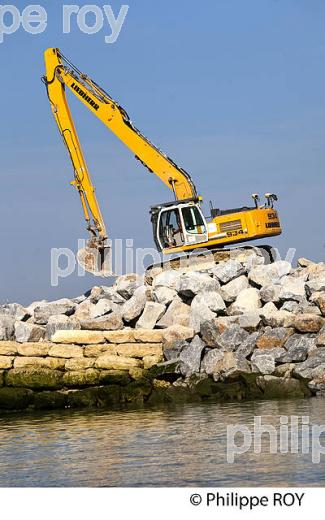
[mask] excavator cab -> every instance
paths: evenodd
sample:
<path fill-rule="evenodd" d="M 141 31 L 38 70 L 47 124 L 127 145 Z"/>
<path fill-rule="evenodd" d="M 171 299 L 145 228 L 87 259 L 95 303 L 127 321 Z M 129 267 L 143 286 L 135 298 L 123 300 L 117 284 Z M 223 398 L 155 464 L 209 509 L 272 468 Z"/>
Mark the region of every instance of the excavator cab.
<path fill-rule="evenodd" d="M 208 241 L 208 229 L 207 224 L 200 207 L 196 200 L 173 202 L 152 207 L 151 210 L 151 216 L 153 227 L 155 243 L 159 251 L 161 251 L 199 244 Z"/>

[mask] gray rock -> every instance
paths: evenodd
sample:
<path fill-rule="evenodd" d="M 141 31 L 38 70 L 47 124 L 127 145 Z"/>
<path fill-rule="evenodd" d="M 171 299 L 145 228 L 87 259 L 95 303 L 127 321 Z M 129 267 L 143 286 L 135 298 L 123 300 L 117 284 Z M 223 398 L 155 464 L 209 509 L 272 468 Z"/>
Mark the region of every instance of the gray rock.
<path fill-rule="evenodd" d="M 278 310 L 275 306 L 273 302 L 269 302 L 261 309 L 260 313 L 263 323 L 268 326 L 275 327 L 289 327 L 293 326 L 294 320 L 294 315 L 288 311 L 284 310 Z"/>
<path fill-rule="evenodd" d="M 195 297 L 192 302 L 191 307 L 189 319 L 189 325 L 193 328 L 196 333 L 200 333 L 202 323 L 206 321 L 210 321 L 214 319 L 215 315 L 209 308 L 205 303 L 200 303 L 194 302 Z"/>
<path fill-rule="evenodd" d="M 236 352 L 239 356 L 246 358 L 250 356 L 253 352 L 256 347 L 256 343 L 261 333 L 257 332 L 253 332 L 255 333 L 250 334 L 239 346 Z"/>
<path fill-rule="evenodd" d="M 300 381 L 291 377 L 277 377 L 269 375 L 264 375 L 256 378 L 256 382 L 257 386 L 261 389 L 264 394 L 266 398 L 285 398 L 283 397 L 292 398 L 303 398 L 306 394 L 306 390 L 303 389 Z"/>
<path fill-rule="evenodd" d="M 292 276 L 286 276 L 282 278 L 281 283 L 280 300 L 294 300 L 298 302 L 302 301 L 306 297 L 305 286 L 305 281 L 300 278 Z"/>
<path fill-rule="evenodd" d="M 296 377 L 299 377 L 304 379 L 311 380 L 321 377 L 325 375 L 325 349 L 318 349 L 316 355 L 308 357 L 306 361 L 297 364 L 293 372 Z"/>
<path fill-rule="evenodd" d="M 200 329 L 200 333 L 203 340 L 206 345 L 210 347 L 216 347 L 216 342 L 222 331 L 216 319 L 212 319 L 210 320 L 202 321 Z"/>
<path fill-rule="evenodd" d="M 249 280 L 254 284 L 259 287 L 275 284 L 279 284 L 283 276 L 288 275 L 291 269 L 291 264 L 286 261 L 278 261 L 271 264 L 265 265 L 261 265 L 253 268 L 249 273 Z"/>
<path fill-rule="evenodd" d="M 181 351 L 179 357 L 181 362 L 180 369 L 182 374 L 187 377 L 191 375 L 200 371 L 200 367 L 201 363 L 202 353 L 205 347 L 204 342 L 198 337 L 200 336 L 195 336 L 189 345 L 185 346 Z"/>
<path fill-rule="evenodd" d="M 305 285 L 306 286 L 306 290 L 308 295 L 312 295 L 312 293 L 321 291 L 325 291 L 325 278 L 324 273 L 323 275 L 317 278 L 310 280 L 307 281 Z"/>
<path fill-rule="evenodd" d="M 220 282 L 224 284 L 229 282 L 234 279 L 244 274 L 245 274 L 245 269 L 243 265 L 239 262 L 235 260 L 228 260 L 230 261 L 220 263 L 216 267 L 211 270 L 211 272 L 215 278 L 217 278 Z"/>
<path fill-rule="evenodd" d="M 163 352 L 164 354 L 164 358 L 168 361 L 180 359 L 179 358 L 182 350 L 190 345 L 189 344 L 188 342 L 184 340 L 175 340 L 172 344 L 168 344 L 164 346 Z"/>
<path fill-rule="evenodd" d="M 257 347 L 260 349 L 267 349 L 282 348 L 290 336 L 293 334 L 294 330 L 290 328 L 281 327 L 273 328 L 266 326 L 263 332 L 260 336 L 257 341 Z"/>
<path fill-rule="evenodd" d="M 226 306 L 220 294 L 216 292 L 204 291 L 194 297 L 191 304 L 197 306 L 205 304 L 209 309 L 215 313 L 221 312 L 225 310 Z"/>
<path fill-rule="evenodd" d="M 275 370 L 275 363 L 285 354 L 285 350 L 282 348 L 274 348 L 272 349 L 267 349 L 255 350 L 252 355 L 251 360 L 252 370 L 258 372 L 262 374 L 266 374 L 271 375 Z"/>
<path fill-rule="evenodd" d="M 298 331 L 303 332 L 311 333 L 315 332 L 319 332 L 322 328 L 324 324 L 324 318 L 320 316 L 313 314 L 299 314 L 295 316 L 294 322 L 294 326 Z"/>
<path fill-rule="evenodd" d="M 307 335 L 294 334 L 288 339 L 284 345 L 287 352 L 279 359 L 283 363 L 301 362 L 306 360 L 309 352 L 315 345 L 315 338 L 306 336 Z"/>
<path fill-rule="evenodd" d="M 31 315 L 27 309 L 21 305 L 17 303 L 12 303 L 8 304 L 2 305 L 0 307 L 0 316 L 3 315 L 8 316 L 12 316 L 14 319 L 22 321 L 26 321 Z"/>
<path fill-rule="evenodd" d="M 101 299 L 95 304 L 94 304 L 90 307 L 90 311 L 89 315 L 90 319 L 93 319 L 104 316 L 110 313 L 118 310 L 118 305 L 107 299 Z"/>
<path fill-rule="evenodd" d="M 292 313 L 297 313 L 299 310 L 299 305 L 297 301 L 292 300 L 288 300 L 284 302 L 280 310 L 284 310 L 289 312 Z"/>
<path fill-rule="evenodd" d="M 216 292 L 206 292 L 204 291 L 193 298 L 191 305 L 190 322 L 190 326 L 193 327 L 196 332 L 200 332 L 201 325 L 204 321 L 208 321 L 214 319 L 215 315 L 214 313 L 217 313 L 224 310 L 226 306 L 221 296 Z"/>
<path fill-rule="evenodd" d="M 170 305 L 167 310 L 163 317 L 157 322 L 157 328 L 167 328 L 171 326 L 176 324 L 185 325 L 189 324 L 190 310 L 190 306 L 186 304 L 179 300 L 174 300 Z"/>
<path fill-rule="evenodd" d="M 91 318 L 91 312 L 95 305 L 90 299 L 87 299 L 79 304 L 76 308 L 74 315 L 74 317 L 75 317 L 81 321 L 84 320 L 90 320 Z"/>
<path fill-rule="evenodd" d="M 230 313 L 234 315 L 239 314 L 243 314 L 256 311 L 261 307 L 261 303 L 258 289 L 252 288 L 246 288 L 241 291 L 234 302 L 229 310 Z"/>
<path fill-rule="evenodd" d="M 136 274 L 128 274 L 119 277 L 116 281 L 115 286 L 116 292 L 125 299 L 128 299 L 132 297 L 136 289 L 143 284 L 143 278 Z"/>
<path fill-rule="evenodd" d="M 46 327 L 46 338 L 51 341 L 53 336 L 58 330 L 80 330 L 81 326 L 79 320 L 73 316 L 71 317 L 63 315 L 57 315 L 55 316 L 51 316 L 48 320 Z"/>
<path fill-rule="evenodd" d="M 158 287 L 153 290 L 153 298 L 156 302 L 164 305 L 168 305 L 174 300 L 178 298 L 176 290 L 166 287 L 160 286 L 162 287 Z"/>
<path fill-rule="evenodd" d="M 325 347 L 325 326 L 323 326 L 316 337 L 316 343 L 317 347 Z"/>
<path fill-rule="evenodd" d="M 63 299 L 53 302 L 46 303 L 38 306 L 34 309 L 34 322 L 39 325 L 43 325 L 47 324 L 48 320 L 49 320 L 50 316 L 56 315 L 60 315 L 60 314 L 69 316 L 74 313 L 76 306 L 72 301 L 64 297 Z"/>
<path fill-rule="evenodd" d="M 123 329 L 124 324 L 120 313 L 118 312 L 114 312 L 106 316 L 90 320 L 85 320 L 80 322 L 81 329 L 86 330 L 95 330 L 104 331 L 115 330 L 119 330 Z"/>
<path fill-rule="evenodd" d="M 14 331 L 15 321 L 14 317 L 10 316 L 0 315 L 0 341 L 8 341 L 13 339 L 14 337 Z"/>
<path fill-rule="evenodd" d="M 280 301 L 280 299 L 281 285 L 277 285 L 273 284 L 271 285 L 267 285 L 263 286 L 260 290 L 260 297 L 262 301 L 266 303 L 271 302 L 276 303 Z"/>
<path fill-rule="evenodd" d="M 247 288 L 248 288 L 249 284 L 247 279 L 246 276 L 242 275 L 235 279 L 222 286 L 221 291 L 221 295 L 224 301 L 228 302 L 229 303 L 235 301 L 235 300 L 241 291 Z"/>
<path fill-rule="evenodd" d="M 209 375 L 213 374 L 213 373 L 218 362 L 222 360 L 224 353 L 222 350 L 216 349 L 214 349 L 209 351 L 205 354 L 201 363 L 201 366 L 200 371 Z"/>
<path fill-rule="evenodd" d="M 237 317 L 237 324 L 242 328 L 249 332 L 253 332 L 253 331 L 257 330 L 261 322 L 261 317 L 258 311 L 254 311 L 256 312 L 250 312 L 243 314 L 242 314 Z"/>
<path fill-rule="evenodd" d="M 89 301 L 94 304 L 98 303 L 102 299 L 106 299 L 111 301 L 111 302 L 119 305 L 125 303 L 126 298 L 122 297 L 117 291 L 116 285 L 112 287 L 102 286 L 94 286 L 91 290 L 89 297 Z M 83 302 L 78 302 L 81 303 Z"/>
<path fill-rule="evenodd" d="M 121 312 L 123 319 L 127 322 L 129 322 L 140 316 L 145 306 L 147 299 L 147 291 L 145 286 L 139 286 L 134 292 L 133 296 L 123 304 Z"/>
<path fill-rule="evenodd" d="M 316 264 L 312 261 L 303 257 L 301 259 L 300 257 L 297 261 L 298 266 L 303 267 L 307 267 L 311 265 L 315 265 Z"/>
<path fill-rule="evenodd" d="M 249 337 L 249 333 L 236 324 L 222 332 L 216 339 L 216 346 L 226 351 L 232 351 L 237 350 L 240 345 Z"/>
<path fill-rule="evenodd" d="M 147 302 L 145 305 L 144 310 L 136 325 L 136 328 L 150 329 L 154 329 L 157 322 L 164 314 L 166 309 L 165 305 L 154 302 Z"/>
<path fill-rule="evenodd" d="M 170 269 L 171 270 L 165 270 L 154 277 L 153 282 L 152 281 L 153 288 L 161 287 L 161 286 L 170 288 L 175 290 L 177 286 L 180 276 L 181 278 L 182 272 L 178 270 L 174 270 Z"/>
<path fill-rule="evenodd" d="M 222 380 L 223 381 L 229 379 L 231 380 L 236 379 L 241 375 L 251 373 L 251 366 L 249 362 L 243 357 L 234 352 L 225 352 L 223 358 L 215 364 L 213 374 L 213 379 L 216 381 Z"/>
<path fill-rule="evenodd" d="M 31 323 L 23 322 L 18 322 L 18 320 L 15 324 L 15 337 L 16 341 L 20 343 L 31 342 L 37 342 L 41 340 L 45 337 L 45 328 Z"/>
<path fill-rule="evenodd" d="M 220 287 L 219 282 L 205 273 L 199 272 L 193 272 L 188 272 L 181 275 L 177 282 L 176 287 L 177 292 L 182 296 L 186 298 L 192 298 L 199 293 L 203 291 L 217 291 Z"/>

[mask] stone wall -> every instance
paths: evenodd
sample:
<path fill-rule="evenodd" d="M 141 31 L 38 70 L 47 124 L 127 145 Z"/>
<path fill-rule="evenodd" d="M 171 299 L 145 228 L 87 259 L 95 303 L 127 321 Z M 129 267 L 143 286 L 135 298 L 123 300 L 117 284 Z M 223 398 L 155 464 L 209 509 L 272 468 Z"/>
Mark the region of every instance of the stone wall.
<path fill-rule="evenodd" d="M 300 259 L 296 268 L 283 260 L 265 266 L 259 257 L 252 255 L 235 258 L 194 272 L 186 269 L 162 271 L 158 269 L 149 281 L 133 274 L 120 277 L 112 287 L 95 287 L 80 297 L 49 302 L 34 302 L 27 308 L 15 303 L 0 306 L 0 410 L 13 410 L 88 406 L 97 407 L 135 403 L 139 404 L 207 399 L 248 399 L 310 396 L 325 393 L 325 264 Z"/>

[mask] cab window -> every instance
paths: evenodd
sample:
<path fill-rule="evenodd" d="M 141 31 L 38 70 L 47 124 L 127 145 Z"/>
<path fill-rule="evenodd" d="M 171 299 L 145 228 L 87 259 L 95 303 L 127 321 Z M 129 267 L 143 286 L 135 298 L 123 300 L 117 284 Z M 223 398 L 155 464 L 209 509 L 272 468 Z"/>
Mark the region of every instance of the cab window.
<path fill-rule="evenodd" d="M 161 216 L 159 228 L 159 235 L 160 241 L 163 247 L 166 248 L 179 246 L 183 244 L 183 238 L 182 229 L 179 211 L 175 209 L 174 210 L 164 211 Z"/>
<path fill-rule="evenodd" d="M 190 206 L 182 209 L 182 214 L 185 226 L 186 232 L 194 234 L 202 234 L 206 233 L 205 225 L 200 212 L 196 206 Z"/>

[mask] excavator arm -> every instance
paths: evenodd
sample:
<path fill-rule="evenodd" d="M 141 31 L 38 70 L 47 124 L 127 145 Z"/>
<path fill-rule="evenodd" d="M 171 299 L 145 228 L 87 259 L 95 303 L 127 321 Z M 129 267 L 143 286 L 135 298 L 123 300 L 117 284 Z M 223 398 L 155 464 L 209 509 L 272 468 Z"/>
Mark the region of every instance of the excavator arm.
<path fill-rule="evenodd" d="M 192 199 L 197 198 L 197 192 L 192 180 L 188 173 L 177 165 L 137 130 L 133 125 L 125 110 L 91 79 L 86 75 L 82 73 L 63 56 L 57 48 L 50 48 L 45 53 L 46 75 L 43 79 L 47 87 L 48 95 L 54 116 L 63 139 L 68 149 L 75 173 L 75 179 L 72 184 L 78 189 L 89 230 L 101 238 L 106 240 L 106 230 L 86 163 L 66 98 L 66 87 L 133 152 L 138 160 L 151 172 L 157 175 L 174 194 L 177 200 Z M 94 223 L 90 225 L 90 215 L 91 215 Z"/>

